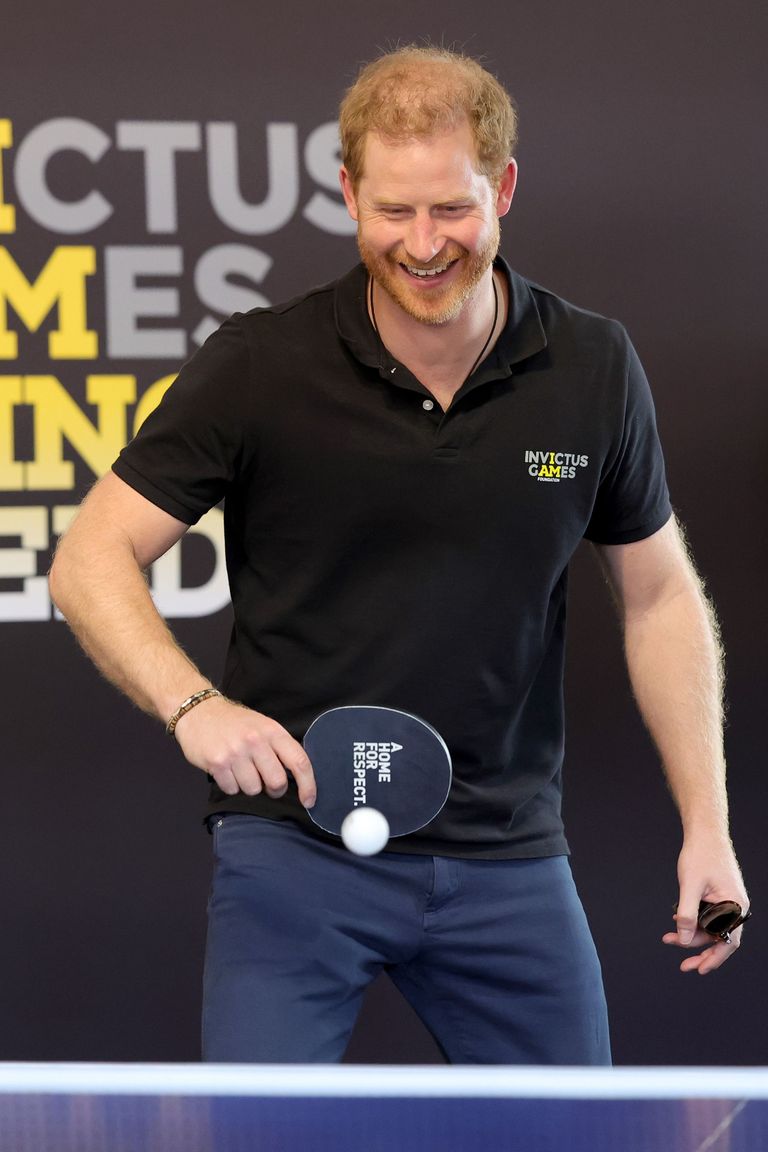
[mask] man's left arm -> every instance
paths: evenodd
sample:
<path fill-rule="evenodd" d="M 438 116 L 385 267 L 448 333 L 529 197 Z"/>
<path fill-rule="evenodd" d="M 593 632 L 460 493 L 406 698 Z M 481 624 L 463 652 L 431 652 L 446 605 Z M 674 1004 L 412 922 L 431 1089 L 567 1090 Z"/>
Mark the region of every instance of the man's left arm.
<path fill-rule="evenodd" d="M 664 943 L 693 948 L 710 945 L 681 962 L 681 970 L 707 974 L 720 966 L 739 945 L 742 928 L 731 933 L 731 943 L 717 942 L 696 927 L 699 901 L 737 900 L 746 911 L 748 898 L 730 839 L 723 739 L 722 663 L 716 619 L 686 548 L 679 526 L 673 516 L 662 529 L 646 539 L 626 545 L 597 545 L 597 551 L 618 604 L 623 626 L 626 659 L 633 691 L 642 716 L 659 752 L 683 826 L 683 843 L 678 862 L 679 898 L 675 932 L 664 934 Z"/>

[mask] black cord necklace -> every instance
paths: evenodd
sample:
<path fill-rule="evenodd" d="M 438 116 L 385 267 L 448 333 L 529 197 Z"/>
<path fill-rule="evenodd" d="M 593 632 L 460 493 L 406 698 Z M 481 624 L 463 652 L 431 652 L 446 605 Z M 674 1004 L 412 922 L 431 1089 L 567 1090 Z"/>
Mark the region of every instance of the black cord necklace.
<path fill-rule="evenodd" d="M 494 313 L 491 328 L 483 345 L 469 372 L 465 378 L 464 383 L 470 378 L 484 357 L 494 335 L 499 315 L 499 296 L 494 276 L 492 272 L 492 283 L 494 298 Z M 377 324 L 374 305 L 374 280 L 369 275 L 368 286 L 368 305 L 372 324 L 380 345 L 385 349 Z"/>

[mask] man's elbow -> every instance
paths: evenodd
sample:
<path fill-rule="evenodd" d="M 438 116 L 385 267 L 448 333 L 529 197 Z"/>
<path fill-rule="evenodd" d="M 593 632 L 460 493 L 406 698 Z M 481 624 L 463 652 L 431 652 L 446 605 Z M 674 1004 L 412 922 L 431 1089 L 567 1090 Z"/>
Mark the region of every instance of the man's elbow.
<path fill-rule="evenodd" d="M 80 523 L 77 519 L 59 540 L 48 576 L 49 591 L 52 601 L 65 618 L 69 615 L 68 610 L 85 589 L 89 576 L 93 576 L 99 565 L 95 552 L 87 533 L 81 529 Z"/>
<path fill-rule="evenodd" d="M 63 537 L 58 544 L 48 576 L 48 584 L 51 600 L 61 613 L 66 617 L 68 596 L 75 582 L 72 560 L 72 549 Z"/>

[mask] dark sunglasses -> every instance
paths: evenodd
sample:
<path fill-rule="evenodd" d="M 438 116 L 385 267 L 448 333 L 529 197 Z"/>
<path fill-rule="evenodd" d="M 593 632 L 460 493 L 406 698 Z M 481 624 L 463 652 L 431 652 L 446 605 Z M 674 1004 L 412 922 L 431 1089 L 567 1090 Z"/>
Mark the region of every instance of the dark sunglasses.
<path fill-rule="evenodd" d="M 715 903 L 702 902 L 699 907 L 698 922 L 701 928 L 709 934 L 722 940 L 726 943 L 730 943 L 730 933 L 751 917 L 751 911 L 743 912 L 741 907 L 736 901 L 722 901 Z"/>
<path fill-rule="evenodd" d="M 706 933 L 721 940 L 726 943 L 730 943 L 730 933 L 749 919 L 752 915 L 751 911 L 743 912 L 740 904 L 734 901 L 723 901 L 712 903 L 702 901 L 699 906 L 698 915 L 698 925 Z M 676 904 L 673 911 L 677 911 Z"/>

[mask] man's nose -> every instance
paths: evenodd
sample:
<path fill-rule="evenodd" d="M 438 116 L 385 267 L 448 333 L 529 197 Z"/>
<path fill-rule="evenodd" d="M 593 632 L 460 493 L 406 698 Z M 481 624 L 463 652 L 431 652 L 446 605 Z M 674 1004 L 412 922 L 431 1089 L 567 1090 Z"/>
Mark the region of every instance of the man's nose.
<path fill-rule="evenodd" d="M 444 247 L 445 239 L 440 230 L 438 223 L 429 216 L 415 216 L 411 221 L 404 242 L 408 254 L 416 262 L 427 265 Z"/>

